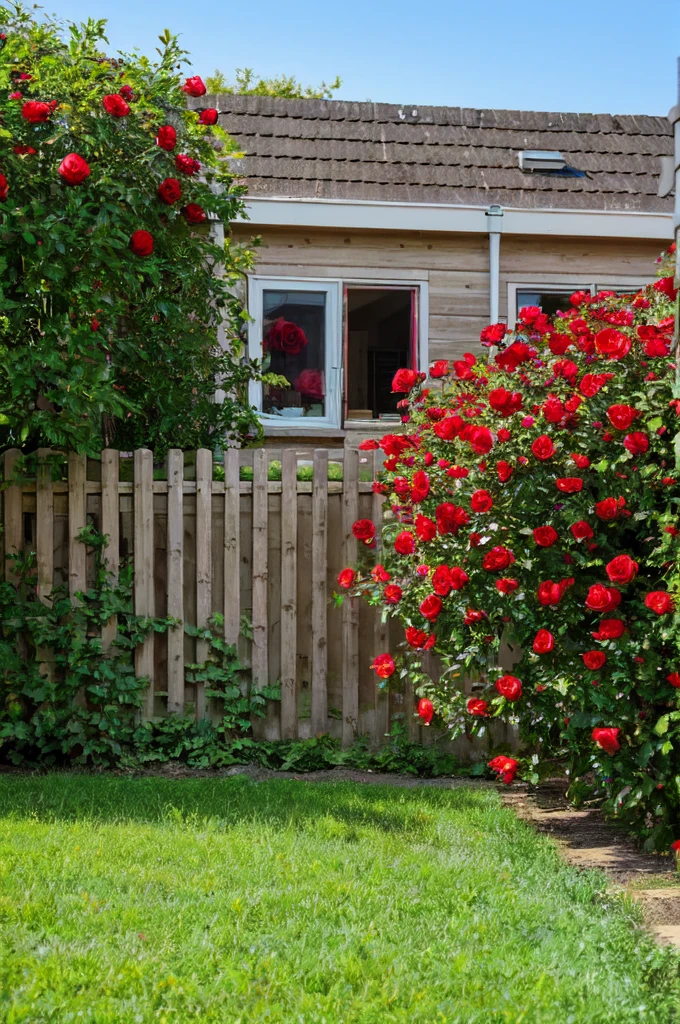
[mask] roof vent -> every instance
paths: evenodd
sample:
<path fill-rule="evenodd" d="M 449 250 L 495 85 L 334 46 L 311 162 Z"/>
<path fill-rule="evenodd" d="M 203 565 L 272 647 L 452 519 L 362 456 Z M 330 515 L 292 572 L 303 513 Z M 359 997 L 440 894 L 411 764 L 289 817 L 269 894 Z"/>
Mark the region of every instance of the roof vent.
<path fill-rule="evenodd" d="M 518 156 L 519 166 L 522 171 L 537 171 L 541 172 L 558 171 L 562 171 L 567 168 L 567 164 L 560 152 L 554 151 L 519 151 Z"/>

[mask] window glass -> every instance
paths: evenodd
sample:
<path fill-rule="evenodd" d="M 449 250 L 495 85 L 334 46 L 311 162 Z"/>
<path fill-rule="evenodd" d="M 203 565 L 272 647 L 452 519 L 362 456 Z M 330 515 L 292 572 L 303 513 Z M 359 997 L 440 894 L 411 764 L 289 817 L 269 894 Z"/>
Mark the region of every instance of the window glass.
<path fill-rule="evenodd" d="M 559 311 L 563 311 L 570 308 L 569 296 L 579 290 L 589 291 L 591 287 L 587 285 L 581 286 L 574 285 L 567 290 L 537 291 L 517 290 L 517 316 L 522 308 L 529 306 L 538 306 L 546 314 L 552 317 Z"/>
<path fill-rule="evenodd" d="M 275 288 L 263 290 L 263 362 L 265 370 L 286 377 L 287 384 L 275 387 L 263 383 L 263 413 L 292 419 L 306 416 L 321 417 L 326 414 L 327 389 L 325 377 L 326 345 L 326 293 L 322 291 L 302 291 Z"/>

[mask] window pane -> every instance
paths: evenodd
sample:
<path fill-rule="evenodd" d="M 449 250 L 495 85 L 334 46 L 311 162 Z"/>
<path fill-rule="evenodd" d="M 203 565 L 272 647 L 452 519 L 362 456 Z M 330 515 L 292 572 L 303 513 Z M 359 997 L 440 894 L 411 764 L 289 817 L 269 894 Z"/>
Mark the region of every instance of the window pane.
<path fill-rule="evenodd" d="M 326 292 L 268 289 L 263 292 L 263 360 L 265 369 L 286 378 L 288 386 L 273 387 L 263 384 L 263 412 L 289 418 L 309 416 L 324 417 L 326 409 L 326 392 L 325 369 L 326 345 L 325 328 Z"/>
<path fill-rule="evenodd" d="M 590 290 L 590 286 L 579 286 L 575 285 L 567 290 L 559 291 L 517 291 L 517 315 L 522 308 L 529 306 L 539 306 L 543 312 L 552 317 L 559 311 L 563 311 L 570 308 L 569 296 L 579 290 Z"/>

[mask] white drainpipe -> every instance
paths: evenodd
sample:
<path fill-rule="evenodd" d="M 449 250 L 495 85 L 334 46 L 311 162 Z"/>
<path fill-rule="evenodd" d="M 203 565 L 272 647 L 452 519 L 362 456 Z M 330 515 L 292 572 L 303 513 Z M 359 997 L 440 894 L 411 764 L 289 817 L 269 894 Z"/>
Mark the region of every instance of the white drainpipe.
<path fill-rule="evenodd" d="M 503 208 L 499 205 L 491 205 L 486 212 L 488 226 L 489 242 L 489 322 L 494 325 L 499 319 L 500 281 L 500 243 L 502 228 Z M 494 349 L 488 349 L 489 358 L 493 357 Z"/>

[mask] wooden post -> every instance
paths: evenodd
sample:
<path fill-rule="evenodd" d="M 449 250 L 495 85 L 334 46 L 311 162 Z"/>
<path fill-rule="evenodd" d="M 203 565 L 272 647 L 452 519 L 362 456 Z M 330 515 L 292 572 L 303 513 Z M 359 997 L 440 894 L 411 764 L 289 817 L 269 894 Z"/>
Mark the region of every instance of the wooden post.
<path fill-rule="evenodd" d="M 345 595 L 342 608 L 342 676 L 343 698 L 343 723 L 342 742 L 344 747 L 349 747 L 353 743 L 358 729 L 359 707 L 359 614 L 358 599 Z M 343 558 L 346 566 L 352 566 L 357 560 L 357 544 L 352 532 L 352 524 L 359 518 L 359 454 L 357 449 L 346 446 L 344 453 L 343 482 Z"/>
<path fill-rule="evenodd" d="M 252 549 L 252 680 L 255 687 L 260 688 L 268 683 L 268 492 L 268 457 L 265 449 L 258 449 L 253 454 L 253 480 L 252 503 L 253 540 Z"/>
<path fill-rule="evenodd" d="M 184 453 L 177 448 L 168 451 L 167 462 L 168 495 L 167 506 L 167 616 L 179 620 L 179 624 L 168 631 L 168 666 L 167 670 L 168 712 L 172 714 L 184 714 L 184 669 L 183 542 L 184 533 L 183 508 Z"/>
<path fill-rule="evenodd" d="M 389 691 L 386 687 L 381 690 L 376 682 L 376 736 L 380 744 L 384 743 L 384 738 L 390 728 L 389 699 Z M 374 611 L 375 619 L 373 657 L 388 650 L 388 632 L 387 623 L 382 621 L 382 610 L 378 606 Z M 383 510 L 384 496 L 374 492 L 372 504 L 372 518 L 376 528 L 376 557 L 378 557 L 382 546 L 382 534 L 381 529 Z M 383 453 L 378 450 L 373 453 L 373 478 L 375 481 L 382 467 Z"/>
<path fill-rule="evenodd" d="M 53 588 L 54 560 L 54 501 L 51 470 L 48 460 L 51 453 L 50 449 L 42 448 L 37 451 L 38 462 L 36 480 L 36 541 L 37 587 L 38 597 L 44 604 L 51 604 L 50 596 Z"/>
<path fill-rule="evenodd" d="M 153 456 L 151 450 L 139 449 L 134 452 L 134 598 L 136 615 L 151 618 L 154 614 L 154 561 L 153 512 Z M 151 719 L 154 712 L 154 635 L 152 631 L 135 651 L 135 673 L 138 678 L 149 678 L 149 683 L 142 711 L 144 718 Z"/>
<path fill-rule="evenodd" d="M 69 592 L 71 600 L 75 601 L 75 593 L 84 591 L 87 585 L 86 574 L 87 555 L 86 546 L 78 538 L 81 531 L 86 525 L 86 480 L 87 460 L 85 455 L 70 453 L 68 457 L 68 526 L 69 548 Z"/>
<path fill-rule="evenodd" d="M 225 641 L 229 644 L 237 646 L 240 630 L 240 494 L 239 467 L 239 449 L 227 449 L 224 454 L 225 491 L 224 518 L 224 624 Z"/>
<path fill-rule="evenodd" d="M 197 627 L 207 628 L 212 611 L 212 452 L 207 449 L 199 449 L 196 454 L 196 587 Z M 197 720 L 204 719 L 206 712 L 204 684 L 196 684 L 195 715 Z M 197 662 L 201 663 L 207 660 L 209 652 L 209 642 L 198 640 L 196 647 Z"/>
<path fill-rule="evenodd" d="M 316 735 L 327 732 L 327 587 L 326 583 L 327 565 L 328 472 L 328 449 L 315 449 L 313 459 L 312 518 L 312 641 L 311 717 L 312 733 Z"/>
<path fill-rule="evenodd" d="M 102 553 L 103 560 L 110 575 L 111 582 L 116 585 L 119 575 L 120 543 L 119 476 L 120 457 L 118 450 L 104 449 L 101 456 L 101 531 L 108 539 Z M 108 650 L 117 637 L 117 616 L 112 616 L 102 628 L 102 647 L 104 651 Z"/>
<path fill-rule="evenodd" d="M 286 448 L 282 455 L 281 536 L 281 632 L 280 636 L 281 720 L 281 739 L 293 739 L 297 737 L 297 696 L 296 687 L 297 665 L 297 456 L 295 449 Z"/>

